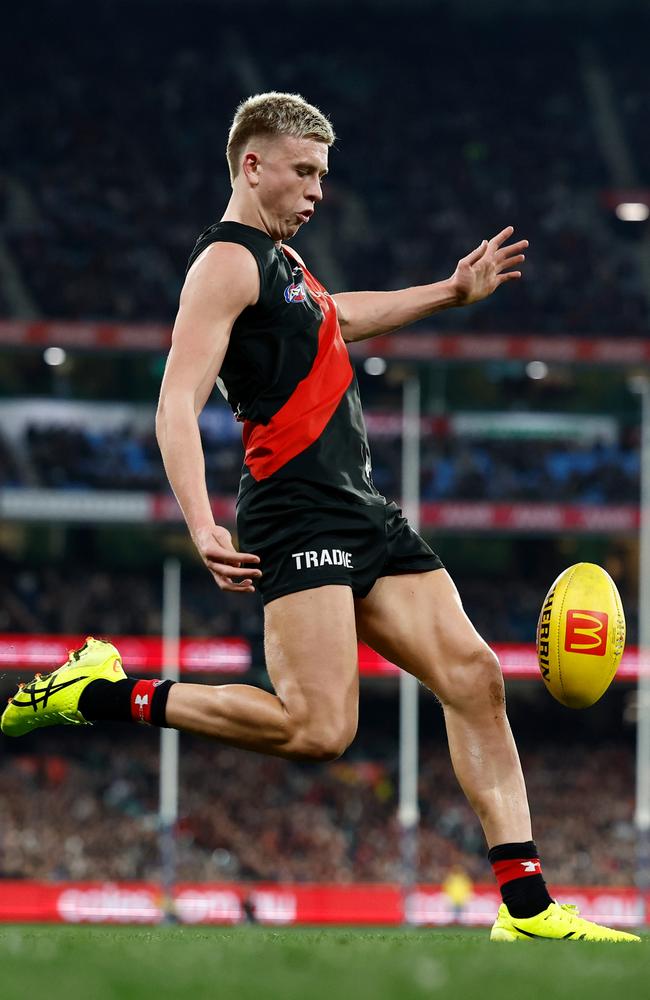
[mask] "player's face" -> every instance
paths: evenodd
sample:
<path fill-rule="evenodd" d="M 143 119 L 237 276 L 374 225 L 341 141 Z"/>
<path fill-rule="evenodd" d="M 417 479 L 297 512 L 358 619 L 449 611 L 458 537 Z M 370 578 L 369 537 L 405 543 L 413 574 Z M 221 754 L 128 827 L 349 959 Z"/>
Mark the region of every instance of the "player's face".
<path fill-rule="evenodd" d="M 328 146 L 323 142 L 311 139 L 300 139 L 283 136 L 267 140 L 261 144 L 257 156 L 255 193 L 266 228 L 275 239 L 287 239 L 293 236 L 303 224 L 309 221 L 323 196 L 322 181 L 328 170 Z"/>

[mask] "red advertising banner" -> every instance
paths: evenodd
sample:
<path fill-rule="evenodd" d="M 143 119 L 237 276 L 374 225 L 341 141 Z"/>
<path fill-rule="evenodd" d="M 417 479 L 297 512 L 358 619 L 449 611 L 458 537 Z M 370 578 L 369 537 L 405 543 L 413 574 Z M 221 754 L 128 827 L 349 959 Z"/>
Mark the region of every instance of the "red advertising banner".
<path fill-rule="evenodd" d="M 624 533 L 638 532 L 640 523 L 640 511 L 636 505 L 600 505 L 549 503 L 497 503 L 469 501 L 448 501 L 444 502 L 422 502 L 420 513 L 422 528 L 434 528 L 448 532 L 466 531 L 481 532 L 503 531 L 510 533 L 524 532 L 553 533 L 569 531 L 573 534 Z M 179 521 L 182 516 L 175 498 L 167 495 L 157 496 L 151 495 L 148 520 L 167 521 Z M 233 522 L 235 509 L 234 498 L 212 497 L 211 504 L 215 518 Z"/>
<path fill-rule="evenodd" d="M 632 337 L 574 337 L 566 335 L 552 337 L 522 332 L 518 334 L 485 333 L 441 334 L 431 332 L 400 333 L 356 343 L 351 348 L 351 355 L 358 357 L 381 355 L 388 357 L 430 361 L 441 359 L 463 361 L 510 360 L 535 360 L 613 365 L 640 364 L 650 362 L 650 340 Z M 171 339 L 171 327 L 164 324 L 136 324 L 71 321 L 39 321 L 0 319 L 0 345 L 27 347 L 57 346 L 70 349 L 132 351 L 168 351 Z"/>
<path fill-rule="evenodd" d="M 81 645 L 85 636 L 71 635 L 22 635 L 18 633 L 0 633 L 0 668 L 7 670 L 51 670 L 65 661 L 68 650 Z M 230 638 L 210 639 L 180 639 L 181 673 L 230 674 L 243 674 L 251 667 L 251 649 L 246 639 Z M 118 647 L 127 668 L 138 674 L 157 674 L 162 666 L 162 640 L 154 636 L 140 635 L 111 635 L 111 641 Z M 493 644 L 492 648 L 499 658 L 505 676 L 515 678 L 540 677 L 535 645 L 504 642 Z M 389 677 L 399 673 L 398 668 L 360 641 L 359 646 L 359 673 L 365 677 Z M 640 665 L 639 652 L 635 645 L 626 649 L 616 676 L 618 681 L 635 681 L 639 675 Z"/>
<path fill-rule="evenodd" d="M 173 909 L 177 918 L 184 924 L 237 924 L 246 920 L 246 910 L 252 911 L 259 923 L 274 925 L 310 924 L 331 925 L 397 925 L 404 921 L 421 926 L 452 924 L 455 918 L 452 903 L 439 885 L 419 885 L 405 894 L 398 885 L 228 884 L 197 883 L 177 885 L 173 893 Z M 0 922 L 37 922 L 155 924 L 164 918 L 164 903 L 161 888 L 153 883 L 47 883 L 7 880 L 0 882 Z M 553 895 L 561 901 L 575 903 L 586 918 L 621 927 L 637 927 L 646 925 L 650 911 L 650 896 L 628 887 L 593 887 L 552 886 Z M 496 886 L 476 885 L 459 921 L 472 926 L 489 926 L 494 920 L 501 899 Z"/>
<path fill-rule="evenodd" d="M 637 533 L 640 525 L 640 510 L 635 504 L 613 505 L 599 505 L 528 502 L 494 503 L 479 501 L 425 502 L 421 506 L 421 523 L 423 528 L 446 533 L 466 532 L 479 533 L 487 532 L 553 534 L 568 532 L 572 534 Z M 124 523 L 181 522 L 182 514 L 176 500 L 171 494 L 153 494 L 141 492 L 87 490 L 77 491 L 13 488 L 0 489 L 0 519 L 19 522 L 34 521 L 76 523 Z M 215 519 L 220 523 L 233 524 L 235 519 L 235 497 L 214 495 L 209 499 Z"/>
<path fill-rule="evenodd" d="M 11 670 L 30 669 L 52 669 L 65 661 L 69 650 L 80 647 L 85 636 L 63 635 L 30 635 L 6 633 L 0 635 L 0 667 Z M 183 673 L 201 672 L 210 673 L 239 674 L 247 672 L 251 665 L 251 654 L 249 642 L 240 638 L 225 638 L 203 639 L 186 638 L 180 640 L 180 668 Z M 143 636 L 117 636 L 110 639 L 118 647 L 125 664 L 139 674 L 155 673 L 160 670 L 163 662 L 162 638 Z"/>
<path fill-rule="evenodd" d="M 71 349 L 95 350 L 168 351 L 171 341 L 171 327 L 161 324 L 129 324 L 74 321 L 29 321 L 0 319 L 0 344 L 9 346 L 32 347 L 56 346 Z"/>
<path fill-rule="evenodd" d="M 540 678 L 540 673 L 534 644 L 499 643 L 490 645 L 499 659 L 503 673 L 506 677 L 515 679 Z M 397 668 L 369 647 L 359 644 L 359 666 L 361 674 L 367 676 L 393 675 L 399 673 Z M 631 646 L 626 648 L 624 655 L 615 677 L 615 681 L 637 681 L 640 671 L 640 659 L 638 647 Z"/>
<path fill-rule="evenodd" d="M 542 360 L 547 362 L 601 364 L 614 365 L 641 364 L 650 360 L 650 340 L 630 337 L 612 338 L 559 336 L 554 337 L 525 333 L 518 334 L 480 333 L 448 334 L 399 332 L 385 337 L 356 342 L 350 353 L 357 356 L 380 356 L 428 361 L 445 360 L 468 361 L 509 360 Z"/>
<path fill-rule="evenodd" d="M 422 503 L 421 522 L 423 526 L 455 531 L 459 530 L 556 533 L 566 531 L 573 533 L 638 532 L 640 521 L 639 508 L 633 505 L 578 505 L 555 503 L 490 503 L 457 501 L 440 503 Z"/>
<path fill-rule="evenodd" d="M 81 645 L 84 636 L 58 635 L 28 635 L 16 633 L 0 633 L 0 668 L 7 670 L 50 670 L 64 662 L 68 651 Z M 198 673 L 231 675 L 246 673 L 252 662 L 250 645 L 246 640 L 234 637 L 209 639 L 193 638 L 180 640 L 180 673 Z M 138 674 L 158 673 L 162 666 L 162 640 L 156 637 L 142 636 L 112 636 L 111 640 L 119 649 L 127 668 Z M 491 646 L 500 660 L 504 676 L 520 679 L 539 677 L 535 645 L 504 643 Z M 399 671 L 394 665 L 363 643 L 358 643 L 359 671 L 362 676 L 395 676 Z M 628 647 L 615 678 L 620 681 L 632 681 L 638 678 L 640 666 L 639 653 L 637 647 Z"/>

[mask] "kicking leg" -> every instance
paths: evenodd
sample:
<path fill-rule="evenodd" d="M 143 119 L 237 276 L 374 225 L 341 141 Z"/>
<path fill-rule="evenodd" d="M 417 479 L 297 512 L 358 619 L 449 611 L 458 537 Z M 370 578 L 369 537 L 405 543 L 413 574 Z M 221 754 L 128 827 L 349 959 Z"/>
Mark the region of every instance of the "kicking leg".
<path fill-rule="evenodd" d="M 326 586 L 282 597 L 268 604 L 265 610 L 265 637 L 267 666 L 275 694 L 244 684 L 218 685 L 140 681 L 125 676 L 117 649 L 108 642 L 90 639 L 60 668 L 23 686 L 2 715 L 2 730 L 5 735 L 20 736 L 34 729 L 57 724 L 84 724 L 92 721 L 140 719 L 209 737 L 233 746 L 295 759 L 332 759 L 340 755 L 355 736 L 358 713 L 358 671 L 354 603 L 349 586 Z"/>
<path fill-rule="evenodd" d="M 201 684 L 175 684 L 169 694 L 166 715 L 167 724 L 181 730 L 201 734 L 235 746 L 285 757 L 331 759 L 341 755 L 355 736 L 358 716 L 358 681 L 357 644 L 353 600 L 350 588 L 336 585 L 322 587 L 296 593 L 272 601 L 265 607 L 265 648 L 267 669 L 276 694 L 243 684 L 231 684 L 212 687 Z"/>

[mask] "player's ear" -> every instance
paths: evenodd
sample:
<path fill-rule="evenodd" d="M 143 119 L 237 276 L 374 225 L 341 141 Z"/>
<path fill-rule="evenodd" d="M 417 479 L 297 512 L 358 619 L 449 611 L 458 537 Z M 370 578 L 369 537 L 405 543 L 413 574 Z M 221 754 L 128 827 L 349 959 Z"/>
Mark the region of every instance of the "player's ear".
<path fill-rule="evenodd" d="M 261 158 L 258 152 L 252 151 L 247 151 L 244 155 L 242 162 L 242 171 L 248 182 L 252 186 L 259 184 L 261 164 Z"/>

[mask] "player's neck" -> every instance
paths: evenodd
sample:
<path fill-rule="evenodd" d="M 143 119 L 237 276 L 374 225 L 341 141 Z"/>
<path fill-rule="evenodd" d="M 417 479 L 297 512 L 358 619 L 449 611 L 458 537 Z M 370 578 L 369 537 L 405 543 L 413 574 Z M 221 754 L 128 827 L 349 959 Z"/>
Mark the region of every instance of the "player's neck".
<path fill-rule="evenodd" d="M 242 204 L 241 200 L 233 193 L 221 219 L 222 222 L 234 222 L 260 230 L 275 240 L 276 246 L 280 247 L 282 240 L 277 239 L 269 229 L 256 206 L 248 204 Z"/>

